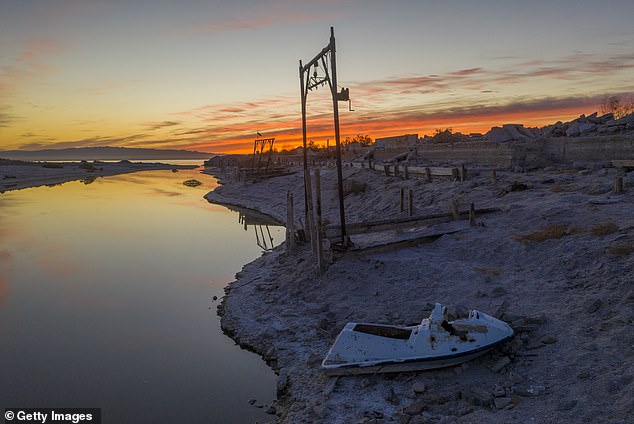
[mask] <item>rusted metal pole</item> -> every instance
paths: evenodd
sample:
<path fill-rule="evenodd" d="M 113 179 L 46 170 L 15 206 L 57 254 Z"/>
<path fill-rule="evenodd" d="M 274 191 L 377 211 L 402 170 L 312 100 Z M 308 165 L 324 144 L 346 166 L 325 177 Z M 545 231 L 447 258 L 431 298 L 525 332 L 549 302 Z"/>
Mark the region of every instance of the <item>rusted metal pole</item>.
<path fill-rule="evenodd" d="M 331 61 L 331 90 L 333 101 L 336 151 L 336 157 L 338 188 L 339 202 L 340 222 L 341 232 L 340 236 L 341 245 L 344 246 L 346 239 L 345 215 L 343 186 L 342 165 L 341 150 L 339 121 L 337 81 L 336 66 L 336 49 L 334 31 L 334 27 L 331 27 L 330 45 Z"/>
<path fill-rule="evenodd" d="M 305 224 L 307 228 L 305 228 L 305 233 L 309 238 L 311 233 L 310 229 L 312 221 L 310 217 L 309 206 L 309 198 L 311 194 L 307 185 L 308 173 L 307 146 L 306 115 L 306 88 L 304 78 L 304 70 L 301 59 L 299 62 L 300 86 L 301 99 L 302 121 L 303 158 L 304 186 Z"/>

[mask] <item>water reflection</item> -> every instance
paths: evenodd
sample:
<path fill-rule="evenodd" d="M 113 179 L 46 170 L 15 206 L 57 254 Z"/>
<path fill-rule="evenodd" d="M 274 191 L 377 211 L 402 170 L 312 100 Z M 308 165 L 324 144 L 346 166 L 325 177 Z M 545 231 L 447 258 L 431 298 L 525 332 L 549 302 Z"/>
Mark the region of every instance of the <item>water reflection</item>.
<path fill-rule="evenodd" d="M 285 234 L 283 233 L 284 229 L 282 225 L 270 217 L 253 210 L 231 206 L 226 206 L 231 210 L 238 212 L 238 221 L 243 227 L 244 231 L 248 231 L 251 226 L 255 237 L 256 245 L 265 251 L 271 250 L 284 241 Z"/>
<path fill-rule="evenodd" d="M 4 365 L 0 386 L 0 402 L 4 405 L 75 407 L 101 407 L 105 422 L 211 422 L 238 423 L 268 420 L 262 411 L 248 405 L 249 398 L 268 403 L 274 398 L 275 376 L 258 357 L 237 347 L 221 332 L 212 297 L 222 297 L 224 286 L 244 264 L 260 255 L 263 248 L 235 220 L 246 221 L 239 213 L 207 202 L 202 196 L 217 185 L 212 177 L 193 171 L 154 171 L 96 179 L 89 185 L 80 182 L 8 192 L 0 196 L 0 362 Z M 282 227 L 269 227 L 275 244 L 284 237 Z M 204 183 L 198 187 L 186 187 L 181 182 L 192 177 Z"/>

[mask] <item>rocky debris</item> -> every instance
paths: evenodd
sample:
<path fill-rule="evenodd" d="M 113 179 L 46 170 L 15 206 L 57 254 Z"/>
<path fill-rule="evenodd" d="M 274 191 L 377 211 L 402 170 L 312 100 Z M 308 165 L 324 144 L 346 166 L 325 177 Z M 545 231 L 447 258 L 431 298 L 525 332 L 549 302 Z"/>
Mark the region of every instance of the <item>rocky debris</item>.
<path fill-rule="evenodd" d="M 419 415 L 425 408 L 425 402 L 422 400 L 418 400 L 413 402 L 403 409 L 404 413 L 411 416 L 415 415 Z"/>
<path fill-rule="evenodd" d="M 424 393 L 426 390 L 426 384 L 420 381 L 416 381 L 412 386 L 412 391 L 413 389 L 414 393 L 419 394 Z"/>
<path fill-rule="evenodd" d="M 493 400 L 495 408 L 498 409 L 503 409 L 511 405 L 513 405 L 511 397 L 498 397 Z"/>
<path fill-rule="evenodd" d="M 553 344 L 557 342 L 558 340 L 556 336 L 552 335 L 545 335 L 539 340 L 544 344 Z"/>
<path fill-rule="evenodd" d="M 500 358 L 494 363 L 490 366 L 491 371 L 495 372 L 493 373 L 497 373 L 499 372 L 508 365 L 509 365 L 511 361 L 509 357 L 505 356 Z"/>
<path fill-rule="evenodd" d="M 488 391 L 480 387 L 476 386 L 471 386 L 465 390 L 460 393 L 460 397 L 472 405 L 477 406 L 483 406 L 487 407 L 491 405 L 493 398 L 492 394 Z"/>
<path fill-rule="evenodd" d="M 615 119 L 612 114 L 605 114 L 601 116 L 596 112 L 588 116 L 582 115 L 578 118 L 569 122 L 560 122 L 540 128 L 526 128 L 520 124 L 506 124 L 501 127 L 494 127 L 488 132 L 485 135 L 486 140 L 501 143 L 513 141 L 523 141 L 554 137 L 588 137 L 605 135 L 634 133 L 634 113 Z"/>

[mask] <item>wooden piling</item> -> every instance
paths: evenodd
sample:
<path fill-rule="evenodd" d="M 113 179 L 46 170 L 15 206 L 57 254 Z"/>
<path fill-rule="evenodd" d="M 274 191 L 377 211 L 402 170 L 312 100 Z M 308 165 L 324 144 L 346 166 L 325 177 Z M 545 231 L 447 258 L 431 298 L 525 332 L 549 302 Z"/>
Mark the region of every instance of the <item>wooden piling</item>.
<path fill-rule="evenodd" d="M 425 171 L 426 182 L 431 183 L 432 181 L 431 169 L 428 166 L 427 168 L 426 166 Z"/>
<path fill-rule="evenodd" d="M 321 186 L 320 179 L 320 173 L 319 169 L 315 169 L 316 202 L 317 220 L 316 225 L 317 258 L 318 268 L 320 272 L 324 272 L 325 270 L 324 254 L 323 249 L 323 241 L 322 218 Z"/>
<path fill-rule="evenodd" d="M 497 181 L 496 169 L 493 169 L 492 172 L 491 177 L 491 181 L 493 185 L 496 185 Z"/>
<path fill-rule="evenodd" d="M 408 180 L 409 178 L 409 172 L 407 164 L 405 164 L 404 167 L 404 176 L 405 180 Z"/>
<path fill-rule="evenodd" d="M 401 214 L 404 210 L 404 188 L 400 188 L 400 212 Z"/>
<path fill-rule="evenodd" d="M 384 164 L 384 168 L 385 176 L 388 177 L 389 177 L 389 166 L 387 163 L 385 166 Z"/>
<path fill-rule="evenodd" d="M 617 177 L 615 181 L 614 188 L 614 193 L 617 194 L 622 193 L 623 189 L 623 177 Z"/>
<path fill-rule="evenodd" d="M 475 215 L 475 208 L 474 203 L 472 203 L 470 204 L 469 215 L 469 222 L 471 227 L 478 225 L 476 224 Z"/>
<path fill-rule="evenodd" d="M 306 217 L 306 223 L 305 234 L 307 239 L 311 241 L 311 245 L 314 253 L 316 252 L 316 248 L 313 235 L 314 231 L 314 219 L 313 196 L 312 185 L 311 183 L 310 172 L 305 173 L 306 197 L 306 202 L 307 210 L 305 215 Z"/>
<path fill-rule="evenodd" d="M 450 211 L 452 215 L 453 220 L 458 220 L 459 218 L 458 203 L 457 199 L 454 199 L 450 201 L 449 206 Z"/>
<path fill-rule="evenodd" d="M 462 182 L 466 181 L 467 175 L 467 171 L 464 164 L 461 164 L 459 171 L 460 181 Z"/>
<path fill-rule="evenodd" d="M 287 205 L 286 228 L 286 251 L 288 255 L 293 255 L 295 246 L 294 233 L 294 222 L 293 199 L 293 194 L 289 191 L 287 191 Z"/>
<path fill-rule="evenodd" d="M 451 169 L 452 177 L 452 181 L 457 181 L 458 179 L 458 168 L 453 168 Z"/>
<path fill-rule="evenodd" d="M 409 191 L 409 207 L 408 209 L 409 213 L 409 217 L 412 217 L 413 215 L 413 191 L 411 188 Z"/>

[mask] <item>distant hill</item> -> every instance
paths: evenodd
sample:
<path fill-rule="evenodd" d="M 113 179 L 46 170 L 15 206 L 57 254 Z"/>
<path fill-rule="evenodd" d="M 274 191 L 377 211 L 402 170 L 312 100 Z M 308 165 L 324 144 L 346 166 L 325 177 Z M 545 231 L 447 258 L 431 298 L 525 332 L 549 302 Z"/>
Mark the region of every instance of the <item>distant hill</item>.
<path fill-rule="evenodd" d="M 216 155 L 215 154 L 202 152 L 182 150 L 168 150 L 137 148 L 109 147 L 104 147 L 69 148 L 65 149 L 51 149 L 32 151 L 21 150 L 5 151 L 0 151 L 0 158 L 19 160 L 29 160 L 33 161 L 42 160 L 50 161 L 55 160 L 157 160 L 176 159 L 180 160 L 193 159 L 208 159 Z"/>

